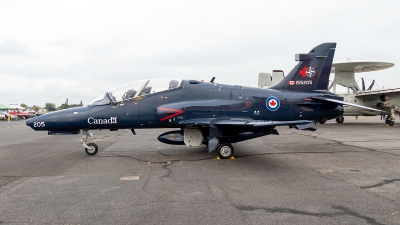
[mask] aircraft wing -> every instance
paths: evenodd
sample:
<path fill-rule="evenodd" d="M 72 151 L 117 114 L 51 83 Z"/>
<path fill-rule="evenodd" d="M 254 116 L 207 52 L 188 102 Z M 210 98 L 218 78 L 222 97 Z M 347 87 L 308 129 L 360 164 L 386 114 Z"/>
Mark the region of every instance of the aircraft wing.
<path fill-rule="evenodd" d="M 237 120 L 220 120 L 213 123 L 217 126 L 244 126 L 263 127 L 271 127 L 289 125 L 302 125 L 312 123 L 313 121 L 306 120 L 286 121 L 249 121 L 241 120 L 243 121 Z"/>
<path fill-rule="evenodd" d="M 196 125 L 209 125 L 212 123 L 210 122 L 216 119 L 214 118 L 203 118 L 199 119 L 194 119 L 181 121 L 179 124 L 181 125 L 188 126 L 193 125 L 191 126 Z"/>
<path fill-rule="evenodd" d="M 342 101 L 335 99 L 328 98 L 324 97 L 314 97 L 312 98 L 320 100 L 325 101 L 337 103 L 343 105 L 348 105 L 356 107 L 361 108 L 372 111 L 383 112 L 387 112 L 382 110 L 381 110 L 364 106 L 348 102 Z"/>
<path fill-rule="evenodd" d="M 358 97 L 369 96 L 377 95 L 388 94 L 398 93 L 400 92 L 400 88 L 393 88 L 391 89 L 374 90 L 369 91 L 365 91 L 356 93 L 357 98 Z"/>
<path fill-rule="evenodd" d="M 316 125 L 316 121 L 306 120 L 284 121 L 260 121 L 248 119 L 234 118 L 206 118 L 202 119 L 196 119 L 183 121 L 178 124 L 186 126 L 195 125 L 210 125 L 212 124 L 218 127 L 243 127 L 266 128 L 272 128 L 278 126 L 284 126 L 286 125 L 291 126 L 295 126 L 299 129 L 306 129 L 312 127 Z"/>

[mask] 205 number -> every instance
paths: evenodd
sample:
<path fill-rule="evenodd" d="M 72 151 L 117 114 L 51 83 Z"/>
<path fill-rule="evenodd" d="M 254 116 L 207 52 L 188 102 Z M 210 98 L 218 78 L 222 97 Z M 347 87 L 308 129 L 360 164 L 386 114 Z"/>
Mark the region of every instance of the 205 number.
<path fill-rule="evenodd" d="M 34 127 L 45 127 L 45 122 L 34 122 Z"/>

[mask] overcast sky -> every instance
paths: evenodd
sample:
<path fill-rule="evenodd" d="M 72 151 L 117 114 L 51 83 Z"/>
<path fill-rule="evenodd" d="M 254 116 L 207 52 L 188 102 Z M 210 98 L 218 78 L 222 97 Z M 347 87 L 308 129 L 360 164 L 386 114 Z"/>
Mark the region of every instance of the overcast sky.
<path fill-rule="evenodd" d="M 397 64 L 390 69 L 357 75 L 357 82 L 361 76 L 376 80 L 378 87 L 400 87 L 400 1 L 350 1 L 234 1 L 203 0 L 161 1 L 36 1 L 0 0 L 0 103 L 6 104 L 13 103 L 44 106 L 45 102 L 52 102 L 59 106 L 68 98 L 73 104 L 81 101 L 85 104 L 114 87 L 128 82 L 148 78 L 174 78 L 208 80 L 215 76 L 216 82 L 252 86 L 257 86 L 259 73 L 280 69 L 288 73 L 296 63 L 294 59 L 295 53 L 305 53 L 322 42 L 338 42 L 334 62 L 366 60 L 385 61 Z M 367 86 L 373 80 L 366 80 Z"/>

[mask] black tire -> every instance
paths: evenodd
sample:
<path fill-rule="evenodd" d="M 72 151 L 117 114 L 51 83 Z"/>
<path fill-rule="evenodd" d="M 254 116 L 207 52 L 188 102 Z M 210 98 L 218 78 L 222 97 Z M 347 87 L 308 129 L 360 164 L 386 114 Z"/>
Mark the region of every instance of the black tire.
<path fill-rule="evenodd" d="M 218 156 L 222 159 L 227 159 L 233 156 L 234 152 L 234 148 L 233 147 L 230 143 L 226 142 L 225 142 L 223 143 L 222 143 L 218 146 L 217 151 Z"/>
<path fill-rule="evenodd" d="M 86 144 L 89 146 L 93 146 L 94 148 L 94 150 L 93 150 L 86 148 L 85 147 L 85 152 L 89 155 L 95 155 L 98 151 L 98 146 L 94 143 L 90 143 Z"/>
<path fill-rule="evenodd" d="M 327 123 L 325 122 L 328 120 L 325 119 L 318 122 L 321 124 Z"/>
<path fill-rule="evenodd" d="M 336 122 L 339 123 L 343 123 L 344 122 L 344 118 L 345 117 L 341 116 L 337 118 L 336 117 Z"/>
<path fill-rule="evenodd" d="M 388 126 L 393 126 L 395 122 L 396 121 L 391 120 L 389 116 L 387 116 L 385 120 L 385 124 Z"/>

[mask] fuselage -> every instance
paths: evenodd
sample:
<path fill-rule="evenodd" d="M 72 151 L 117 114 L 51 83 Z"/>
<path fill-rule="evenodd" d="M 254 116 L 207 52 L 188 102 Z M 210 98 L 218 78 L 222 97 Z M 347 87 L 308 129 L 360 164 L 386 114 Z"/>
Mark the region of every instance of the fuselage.
<path fill-rule="evenodd" d="M 235 118 L 245 118 L 253 120 L 283 121 L 298 120 L 317 120 L 333 119 L 343 114 L 343 106 L 333 103 L 323 103 L 311 97 L 318 96 L 328 96 L 339 99 L 343 98 L 327 91 L 297 92 L 255 88 L 189 80 L 183 80 L 178 88 L 139 96 L 129 99 L 104 105 L 73 108 L 50 113 L 28 120 L 26 124 L 36 130 L 63 131 L 75 130 L 106 129 L 151 128 L 180 127 L 179 122 L 192 119 L 207 118 L 220 118 L 224 117 Z M 267 107 L 269 97 L 277 99 L 278 107 L 273 109 Z"/>
<path fill-rule="evenodd" d="M 343 116 L 374 116 L 383 114 L 385 115 L 389 115 L 392 108 L 398 112 L 400 109 L 400 93 L 397 89 L 395 92 L 387 92 L 379 93 L 379 91 L 362 92 L 357 94 L 347 94 L 343 95 L 345 101 L 348 102 L 355 103 L 360 105 L 378 109 L 385 110 L 385 113 L 367 110 L 361 108 L 350 106 L 344 107 L 345 110 Z"/>

